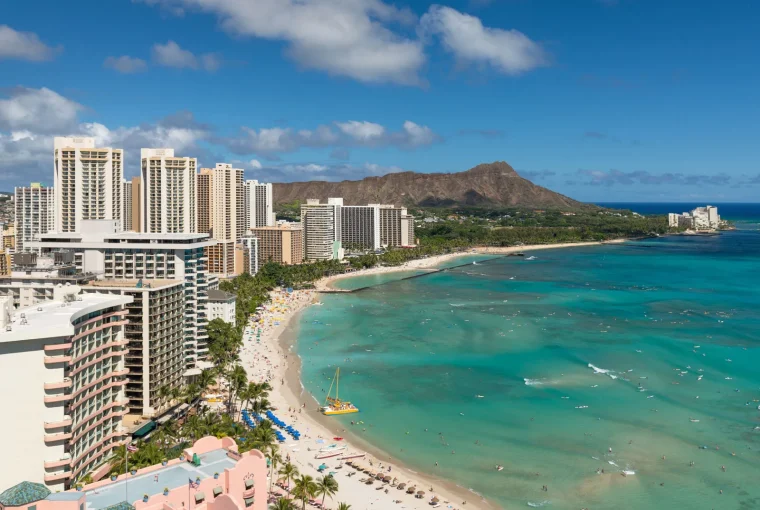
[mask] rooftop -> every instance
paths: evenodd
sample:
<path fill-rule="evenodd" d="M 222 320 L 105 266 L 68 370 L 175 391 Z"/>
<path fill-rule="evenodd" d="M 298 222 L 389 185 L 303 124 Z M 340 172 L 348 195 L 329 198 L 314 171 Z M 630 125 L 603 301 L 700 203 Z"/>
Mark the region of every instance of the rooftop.
<path fill-rule="evenodd" d="M 74 300 L 66 302 L 59 300 L 40 303 L 32 307 L 22 308 L 12 312 L 10 319 L 0 331 L 0 342 L 15 342 L 38 338 L 55 338 L 68 335 L 73 335 L 74 331 L 72 321 L 84 315 L 107 307 L 123 305 L 132 302 L 132 297 L 103 294 L 76 294 Z"/>
<path fill-rule="evenodd" d="M 121 280 L 108 279 L 104 280 L 97 280 L 89 282 L 86 286 L 108 289 L 138 289 L 138 284 L 142 283 L 140 288 L 160 289 L 158 288 L 173 286 L 179 284 L 184 284 L 183 280 L 161 279 L 133 279 Z"/>
<path fill-rule="evenodd" d="M 236 299 L 236 295 L 228 293 L 215 289 L 208 289 L 208 301 L 231 301 Z"/>
<path fill-rule="evenodd" d="M 0 495 L 0 503 L 4 506 L 23 506 L 36 501 L 44 499 L 51 494 L 50 490 L 42 484 L 24 481 L 4 491 Z"/>
<path fill-rule="evenodd" d="M 228 457 L 226 449 L 217 449 L 204 454 L 200 455 L 200 466 L 196 467 L 187 462 L 166 467 L 129 478 L 127 483 L 123 480 L 86 492 L 88 510 L 101 510 L 125 501 L 135 501 L 141 499 L 144 493 L 151 495 L 161 492 L 165 486 L 171 490 L 188 485 L 188 480 L 205 479 L 212 477 L 215 472 L 223 472 L 225 468 L 235 467 L 236 461 Z M 159 482 L 154 481 L 156 476 Z"/>

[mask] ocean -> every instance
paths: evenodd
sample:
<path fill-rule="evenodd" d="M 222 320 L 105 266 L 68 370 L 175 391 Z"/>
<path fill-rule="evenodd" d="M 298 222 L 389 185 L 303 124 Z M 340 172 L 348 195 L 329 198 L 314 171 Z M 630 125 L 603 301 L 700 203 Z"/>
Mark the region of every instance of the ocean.
<path fill-rule="evenodd" d="M 336 367 L 341 367 L 341 397 L 356 403 L 361 413 L 337 418 L 355 433 L 415 469 L 446 478 L 485 496 L 505 508 L 545 506 L 560 509 L 760 508 L 760 392 L 760 271 L 760 231 L 740 230 L 713 237 L 668 237 L 605 246 L 536 251 L 535 257 L 460 258 L 466 265 L 415 278 L 394 281 L 388 274 L 373 278 L 374 287 L 351 294 L 323 296 L 324 307 L 311 307 L 302 314 L 297 348 L 303 360 L 303 382 L 308 391 L 323 400 Z"/>

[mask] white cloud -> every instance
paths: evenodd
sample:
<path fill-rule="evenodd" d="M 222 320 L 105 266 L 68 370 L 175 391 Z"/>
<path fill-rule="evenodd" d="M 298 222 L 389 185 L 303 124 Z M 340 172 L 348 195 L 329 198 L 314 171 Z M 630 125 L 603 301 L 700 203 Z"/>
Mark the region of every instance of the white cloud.
<path fill-rule="evenodd" d="M 257 177 L 274 182 L 291 182 L 317 180 L 325 181 L 358 180 L 370 176 L 380 176 L 390 173 L 409 171 L 397 166 L 386 166 L 368 162 L 356 165 L 350 164 L 323 164 L 310 162 L 308 163 L 300 163 L 273 165 L 266 165 L 256 173 Z"/>
<path fill-rule="evenodd" d="M 68 130 L 76 125 L 77 115 L 85 107 L 75 102 L 66 98 L 47 88 L 35 89 L 20 87 L 11 90 L 8 99 L 0 99 L 0 130 L 8 130 L 12 131 L 27 130 L 33 132 L 50 133 Z"/>
<path fill-rule="evenodd" d="M 182 69 L 203 70 L 211 72 L 218 70 L 221 66 L 221 58 L 216 54 L 212 53 L 208 53 L 197 56 L 188 50 L 183 49 L 175 42 L 171 40 L 164 44 L 155 43 L 152 49 L 152 58 L 155 63 L 162 66 Z"/>
<path fill-rule="evenodd" d="M 357 140 L 363 141 L 367 141 L 380 138 L 385 134 L 385 128 L 381 125 L 366 121 L 355 121 L 342 122 L 336 122 L 336 124 L 342 132 Z"/>
<path fill-rule="evenodd" d="M 400 131 L 390 132 L 383 126 L 372 121 L 338 121 L 333 123 L 338 129 L 337 133 L 331 126 L 321 125 L 313 130 L 296 130 L 279 127 L 255 129 L 248 127 L 241 128 L 240 135 L 229 138 L 214 138 L 215 142 L 225 146 L 237 154 L 257 154 L 270 159 L 279 154 L 296 152 L 302 148 L 314 148 L 337 147 L 345 148 L 356 147 L 384 147 L 391 146 L 403 148 L 414 148 L 434 144 L 442 139 L 429 128 L 407 120 Z"/>
<path fill-rule="evenodd" d="M 188 7 L 213 14 L 218 18 L 224 30 L 236 36 L 249 36 L 286 42 L 288 54 L 305 68 L 316 69 L 366 82 L 390 82 L 408 85 L 419 85 L 421 81 L 418 72 L 426 61 L 421 42 L 404 37 L 392 29 L 395 24 L 411 24 L 415 18 L 411 11 L 397 8 L 381 0 L 174 0 L 142 0 L 151 5 L 161 5 L 176 13 Z"/>
<path fill-rule="evenodd" d="M 462 62 L 488 64 L 504 74 L 516 75 L 548 64 L 548 57 L 542 47 L 519 31 L 484 27 L 480 19 L 445 6 L 433 5 L 420 20 L 420 32 L 426 36 L 439 36 L 445 48 L 452 53 Z"/>
<path fill-rule="evenodd" d="M 41 61 L 50 60 L 61 48 L 52 48 L 43 43 L 35 33 L 31 32 L 23 32 L 17 31 L 7 25 L 0 25 L 0 60 L 5 59 L 15 59 L 33 61 Z"/>
<path fill-rule="evenodd" d="M 249 161 L 249 164 L 252 169 L 258 170 L 263 168 L 263 166 L 262 164 L 259 160 L 253 159 Z"/>
<path fill-rule="evenodd" d="M 147 64 L 145 60 L 124 55 L 119 57 L 108 56 L 104 62 L 104 67 L 112 69 L 124 74 L 140 73 L 147 69 Z"/>

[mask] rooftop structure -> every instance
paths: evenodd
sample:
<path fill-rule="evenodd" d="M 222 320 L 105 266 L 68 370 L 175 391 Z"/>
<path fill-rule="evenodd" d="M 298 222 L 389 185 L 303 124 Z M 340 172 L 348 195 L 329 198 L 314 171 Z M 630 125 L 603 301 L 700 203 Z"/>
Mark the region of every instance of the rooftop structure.
<path fill-rule="evenodd" d="M 80 287 L 59 285 L 55 290 L 54 300 L 14 311 L 8 297 L 0 298 L 0 386 L 7 389 L 3 394 L 3 405 L 13 410 L 13 419 L 0 420 L 0 437 L 13 439 L 4 442 L 4 452 L 13 462 L 0 462 L 0 480 L 11 485 L 26 480 L 44 484 L 53 490 L 64 490 L 75 480 L 104 462 L 125 436 L 120 421 L 128 409 L 124 393 L 127 371 L 124 365 L 124 347 L 125 305 L 131 302 L 130 297 L 95 294 L 79 294 Z"/>

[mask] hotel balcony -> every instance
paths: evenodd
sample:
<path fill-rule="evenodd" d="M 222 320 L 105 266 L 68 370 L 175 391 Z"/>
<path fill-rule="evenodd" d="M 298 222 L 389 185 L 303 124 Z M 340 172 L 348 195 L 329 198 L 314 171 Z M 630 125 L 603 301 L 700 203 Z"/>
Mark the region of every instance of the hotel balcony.
<path fill-rule="evenodd" d="M 72 418 L 69 416 L 64 416 L 64 419 L 60 421 L 50 422 L 44 422 L 44 427 L 46 431 L 61 428 L 67 427 L 72 425 Z"/>
<path fill-rule="evenodd" d="M 44 475 L 44 481 L 47 483 L 54 482 L 71 478 L 72 474 L 70 470 L 63 470 L 57 472 L 51 473 Z"/>
<path fill-rule="evenodd" d="M 58 395 L 45 396 L 42 400 L 46 403 L 55 403 L 64 402 L 72 399 L 72 394 L 56 394 Z"/>
<path fill-rule="evenodd" d="M 66 433 L 45 434 L 44 439 L 45 443 L 52 443 L 66 440 L 71 439 L 73 433 L 69 432 L 64 432 Z"/>
<path fill-rule="evenodd" d="M 62 381 L 46 383 L 45 382 L 43 386 L 45 390 L 64 389 L 70 388 L 72 386 L 72 382 L 70 378 L 66 378 Z"/>
<path fill-rule="evenodd" d="M 67 363 L 71 361 L 72 357 L 69 355 L 65 355 L 61 356 L 44 356 L 44 364 L 48 364 Z"/>
<path fill-rule="evenodd" d="M 57 460 L 49 461 L 44 461 L 44 469 L 52 469 L 66 466 L 66 467 L 70 466 L 71 462 L 71 456 L 67 454 L 61 458 Z"/>

